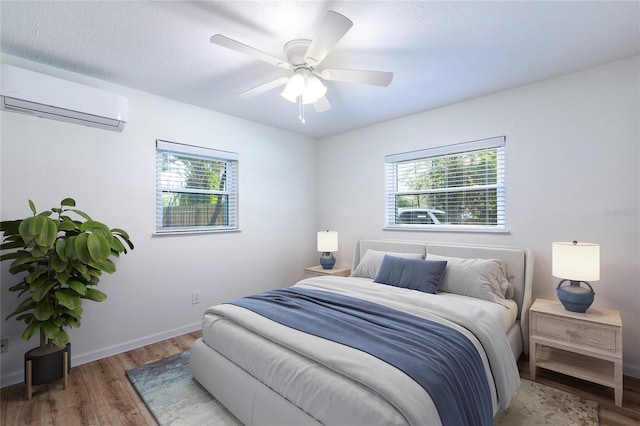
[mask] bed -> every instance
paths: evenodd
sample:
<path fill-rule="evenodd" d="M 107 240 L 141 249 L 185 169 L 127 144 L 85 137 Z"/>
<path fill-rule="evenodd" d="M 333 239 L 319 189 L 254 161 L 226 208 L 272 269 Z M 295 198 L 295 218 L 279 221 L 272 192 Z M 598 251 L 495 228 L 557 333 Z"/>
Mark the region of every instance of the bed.
<path fill-rule="evenodd" d="M 203 316 L 203 337 L 193 344 L 190 363 L 193 377 L 245 425 L 307 425 L 316 424 L 355 425 L 389 424 L 444 425 L 460 423 L 490 424 L 497 410 L 507 407 L 520 382 L 516 362 L 522 352 L 528 353 L 528 312 L 531 302 L 533 255 L 528 249 L 489 246 L 374 240 L 360 240 L 355 249 L 351 277 L 326 276 L 305 279 L 286 289 L 280 289 L 208 308 Z"/>

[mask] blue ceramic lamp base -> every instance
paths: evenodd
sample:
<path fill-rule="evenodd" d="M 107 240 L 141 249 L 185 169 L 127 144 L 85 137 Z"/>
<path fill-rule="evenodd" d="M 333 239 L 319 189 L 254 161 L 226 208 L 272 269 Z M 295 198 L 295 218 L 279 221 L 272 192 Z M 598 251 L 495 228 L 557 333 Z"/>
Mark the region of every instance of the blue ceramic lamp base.
<path fill-rule="evenodd" d="M 323 252 L 323 253 L 320 259 L 320 264 L 323 268 L 324 269 L 332 269 L 336 262 L 334 257 L 331 252 Z"/>
<path fill-rule="evenodd" d="M 581 281 L 562 280 L 558 285 L 557 290 L 557 294 L 558 298 L 565 308 L 567 310 L 573 312 L 584 313 L 590 307 L 594 300 L 595 293 L 589 283 Z M 579 285 L 583 282 L 589 287 L 589 290 Z M 568 281 L 570 281 L 570 285 L 562 287 L 562 284 Z"/>

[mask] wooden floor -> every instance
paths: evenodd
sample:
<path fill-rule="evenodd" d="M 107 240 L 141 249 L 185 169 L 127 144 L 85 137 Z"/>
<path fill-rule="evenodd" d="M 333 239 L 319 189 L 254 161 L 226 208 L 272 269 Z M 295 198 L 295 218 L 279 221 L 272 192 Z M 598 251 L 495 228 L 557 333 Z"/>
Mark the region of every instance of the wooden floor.
<path fill-rule="evenodd" d="M 631 425 L 640 426 L 640 379 L 624 376 L 623 402 L 622 408 L 615 406 L 613 389 L 550 371 L 538 368 L 536 374 L 536 382 L 575 394 L 585 399 L 596 401 L 599 406 L 599 417 L 601 425 L 620 425 L 624 426 Z M 518 363 L 521 378 L 530 379 L 528 357 L 522 356 Z"/>
<path fill-rule="evenodd" d="M 124 371 L 188 350 L 194 341 L 201 336 L 201 332 L 195 332 L 72 368 L 69 377 L 69 387 L 65 390 L 61 389 L 61 385 L 49 385 L 33 395 L 32 401 L 26 401 L 26 384 L 19 384 L 1 389 L 0 409 L 2 426 L 37 425 L 107 425 L 111 426 L 130 425 L 156 425 L 156 422 L 125 375 Z"/>
<path fill-rule="evenodd" d="M 41 425 L 156 425 L 155 421 L 124 374 L 126 370 L 188 350 L 201 333 L 195 332 L 97 361 L 71 368 L 69 389 L 63 391 L 59 385 L 50 385 L 35 393 L 30 403 L 25 398 L 25 384 L 19 384 L 1 389 L 0 413 L 2 426 Z M 613 402 L 613 390 L 539 369 L 536 381 L 567 391 L 598 402 L 601 425 L 640 425 L 640 380 L 625 377 L 623 409 L 616 407 Z M 528 362 L 524 357 L 519 363 L 522 378 L 529 379 Z"/>

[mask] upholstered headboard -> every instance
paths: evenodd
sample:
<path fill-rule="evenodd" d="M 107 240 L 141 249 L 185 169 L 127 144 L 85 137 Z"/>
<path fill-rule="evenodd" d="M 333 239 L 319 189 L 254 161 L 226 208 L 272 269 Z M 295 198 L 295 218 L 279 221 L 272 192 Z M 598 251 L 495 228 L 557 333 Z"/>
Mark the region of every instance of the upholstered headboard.
<path fill-rule="evenodd" d="M 466 258 L 500 259 L 506 262 L 509 273 L 513 275 L 510 281 L 514 285 L 515 292 L 514 298 L 519 308 L 518 317 L 523 339 L 524 352 L 528 354 L 529 318 L 528 314 L 531 302 L 533 265 L 534 259 L 533 254 L 529 249 L 523 248 L 443 243 L 415 242 L 384 240 L 360 240 L 354 249 L 353 270 L 357 266 L 368 249 L 391 252 L 408 253 L 418 253 L 424 256 L 428 253 L 436 255 Z"/>

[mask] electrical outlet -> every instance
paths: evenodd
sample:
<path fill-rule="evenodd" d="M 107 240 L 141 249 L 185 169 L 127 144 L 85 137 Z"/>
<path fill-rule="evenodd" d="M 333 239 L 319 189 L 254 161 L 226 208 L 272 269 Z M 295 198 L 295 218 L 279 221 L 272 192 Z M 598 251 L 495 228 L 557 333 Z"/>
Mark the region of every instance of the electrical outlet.
<path fill-rule="evenodd" d="M 0 341 L 1 353 L 7 353 L 9 349 L 9 339 L 7 338 L 2 338 Z"/>
<path fill-rule="evenodd" d="M 192 304 L 199 304 L 200 302 L 200 292 L 197 291 L 192 293 Z"/>

